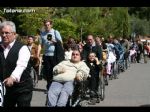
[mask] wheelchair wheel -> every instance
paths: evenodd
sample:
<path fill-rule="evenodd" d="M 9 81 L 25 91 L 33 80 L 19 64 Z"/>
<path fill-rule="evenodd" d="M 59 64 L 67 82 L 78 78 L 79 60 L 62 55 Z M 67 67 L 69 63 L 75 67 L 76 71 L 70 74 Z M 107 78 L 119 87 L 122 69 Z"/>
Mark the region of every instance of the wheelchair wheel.
<path fill-rule="evenodd" d="M 121 64 L 117 63 L 116 69 L 117 71 L 118 76 L 119 75 L 121 71 L 120 70 L 120 65 Z"/>
<path fill-rule="evenodd" d="M 35 87 L 38 82 L 38 77 L 34 68 L 32 66 L 31 71 L 31 73 L 30 74 L 32 78 L 33 82 L 33 87 Z"/>
<path fill-rule="evenodd" d="M 129 69 L 128 68 L 128 60 L 126 58 L 125 63 L 125 70 Z"/>
<path fill-rule="evenodd" d="M 105 76 L 104 77 L 104 82 L 107 87 L 109 83 L 109 76 L 107 75 Z"/>
<path fill-rule="evenodd" d="M 98 95 L 101 101 L 103 101 L 105 98 L 105 87 L 104 76 L 102 75 L 100 75 L 100 78 L 98 88 Z"/>
<path fill-rule="evenodd" d="M 106 86 L 108 86 L 109 78 L 108 74 L 107 76 L 106 68 L 104 68 L 102 73 L 104 78 L 104 82 Z"/>
<path fill-rule="evenodd" d="M 112 70 L 113 77 L 114 79 L 118 79 L 118 75 L 117 77 L 118 73 L 117 75 L 118 72 L 117 68 L 118 70 L 117 65 L 116 61 L 113 65 L 113 72 Z"/>

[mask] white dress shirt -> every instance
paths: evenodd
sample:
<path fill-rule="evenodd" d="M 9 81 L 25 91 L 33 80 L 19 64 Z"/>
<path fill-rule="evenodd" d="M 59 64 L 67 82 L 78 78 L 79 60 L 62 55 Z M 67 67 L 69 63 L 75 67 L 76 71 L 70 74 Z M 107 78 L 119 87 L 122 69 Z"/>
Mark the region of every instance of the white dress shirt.
<path fill-rule="evenodd" d="M 2 40 L 1 35 L 0 37 L 0 43 Z"/>
<path fill-rule="evenodd" d="M 21 76 L 23 72 L 26 68 L 29 60 L 30 59 L 30 55 L 31 55 L 29 50 L 27 46 L 25 45 L 20 49 L 18 58 L 17 63 L 15 68 L 10 76 L 16 80 L 18 83 L 20 80 Z M 14 44 L 16 40 L 15 40 L 7 46 L 4 50 L 4 54 L 5 60 L 6 58 L 8 54 L 8 53 Z"/>

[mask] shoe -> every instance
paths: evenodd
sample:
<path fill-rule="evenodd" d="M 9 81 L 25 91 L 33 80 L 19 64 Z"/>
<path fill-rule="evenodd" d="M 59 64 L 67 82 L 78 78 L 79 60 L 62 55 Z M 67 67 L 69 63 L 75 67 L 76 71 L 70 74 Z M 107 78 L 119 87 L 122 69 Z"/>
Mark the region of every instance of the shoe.
<path fill-rule="evenodd" d="M 98 98 L 96 98 L 96 103 L 100 103 L 100 99 Z"/>
<path fill-rule="evenodd" d="M 88 104 L 91 105 L 95 105 L 96 103 L 96 99 L 94 98 L 92 98 Z"/>

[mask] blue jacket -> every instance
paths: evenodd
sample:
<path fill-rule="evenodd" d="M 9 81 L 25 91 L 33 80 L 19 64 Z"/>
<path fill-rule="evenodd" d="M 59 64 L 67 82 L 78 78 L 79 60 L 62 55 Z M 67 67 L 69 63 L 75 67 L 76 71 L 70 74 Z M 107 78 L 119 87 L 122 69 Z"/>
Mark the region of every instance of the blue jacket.
<path fill-rule="evenodd" d="M 120 57 L 120 55 L 124 53 L 124 50 L 120 43 L 114 43 L 115 52 L 117 59 L 117 61 Z"/>

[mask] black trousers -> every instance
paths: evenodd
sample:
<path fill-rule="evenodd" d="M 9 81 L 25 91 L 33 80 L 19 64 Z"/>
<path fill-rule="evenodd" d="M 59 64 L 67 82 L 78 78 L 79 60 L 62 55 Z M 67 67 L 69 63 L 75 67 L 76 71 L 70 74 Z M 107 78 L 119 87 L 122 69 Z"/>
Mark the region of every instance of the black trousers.
<path fill-rule="evenodd" d="M 141 53 L 137 53 L 136 60 L 138 62 L 138 64 L 141 59 Z"/>
<path fill-rule="evenodd" d="M 23 83 L 15 85 L 11 87 L 6 87 L 6 95 L 4 97 L 4 107 L 13 107 L 17 106 L 18 107 L 29 107 L 32 105 L 30 104 L 32 99 L 32 94 L 33 88 L 32 79 L 29 80 Z"/>
<path fill-rule="evenodd" d="M 88 79 L 89 83 L 89 88 L 91 92 L 90 95 L 91 98 L 93 98 L 97 96 L 97 93 L 99 81 L 99 77 L 95 75 L 90 75 L 92 76 Z"/>
<path fill-rule="evenodd" d="M 19 107 L 29 107 L 32 105 L 30 104 L 32 97 L 32 92 L 31 92 L 27 91 L 29 92 L 25 92 L 18 94 L 20 93 L 16 94 L 18 93 L 14 94 L 9 94 L 5 96 L 4 103 L 4 107 L 15 107 L 17 105 Z"/>
<path fill-rule="evenodd" d="M 50 85 L 52 81 L 53 75 L 53 69 L 56 64 L 56 62 L 54 58 L 54 56 L 43 56 L 43 62 L 44 60 L 43 65 L 44 65 L 43 70 L 43 74 L 46 78 L 47 82 L 47 86 L 46 87 L 48 91 Z"/>

